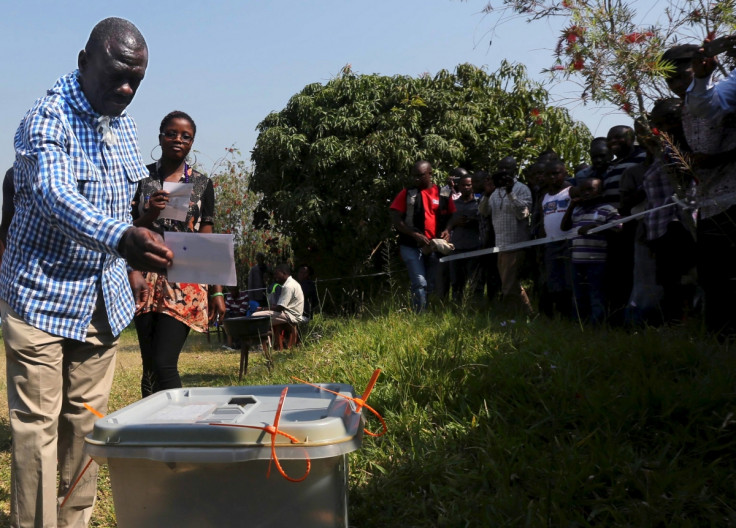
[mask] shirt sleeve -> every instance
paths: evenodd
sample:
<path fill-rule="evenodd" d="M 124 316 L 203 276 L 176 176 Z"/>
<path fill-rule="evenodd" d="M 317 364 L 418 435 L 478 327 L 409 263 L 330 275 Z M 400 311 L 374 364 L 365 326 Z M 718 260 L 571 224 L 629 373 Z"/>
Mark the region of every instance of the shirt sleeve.
<path fill-rule="evenodd" d="M 406 189 L 401 190 L 394 199 L 390 206 L 390 208 L 398 211 L 402 213 L 406 213 L 407 209 L 406 202 L 406 193 L 407 193 Z"/>
<path fill-rule="evenodd" d="M 491 215 L 490 195 L 483 195 L 479 203 L 479 211 L 480 215 L 487 217 Z"/>
<path fill-rule="evenodd" d="M 736 106 L 736 70 L 734 70 L 724 79 L 715 84 L 710 76 L 703 78 L 695 78 L 688 89 L 686 97 L 686 104 L 690 112 L 696 116 L 706 118 L 720 118 L 725 114 L 734 110 Z"/>
<path fill-rule="evenodd" d="M 60 118 L 49 107 L 40 109 L 27 117 L 28 120 L 24 135 L 21 139 L 21 149 L 18 153 L 36 159 L 36 171 L 32 174 L 30 183 L 34 202 L 41 217 L 53 227 L 60 230 L 63 234 L 88 249 L 120 256 L 117 247 L 125 231 L 130 227 L 128 223 L 112 218 L 93 204 L 79 191 L 80 175 L 75 173 L 74 165 L 66 147 L 70 140 Z M 91 174 L 98 170 L 89 161 L 87 168 Z M 101 180 L 105 175 L 96 175 L 96 179 Z M 93 183 L 102 184 L 98 181 Z"/>
<path fill-rule="evenodd" d="M 513 207 L 515 215 L 518 220 L 524 220 L 530 216 L 530 210 L 532 199 L 531 192 L 528 187 L 522 184 L 519 184 L 514 186 L 511 193 L 508 196 Z"/>

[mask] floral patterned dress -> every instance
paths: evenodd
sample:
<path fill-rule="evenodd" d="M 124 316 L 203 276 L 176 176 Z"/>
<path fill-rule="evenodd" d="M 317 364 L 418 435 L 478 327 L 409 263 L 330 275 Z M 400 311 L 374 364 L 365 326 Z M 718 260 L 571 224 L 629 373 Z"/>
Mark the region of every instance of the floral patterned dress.
<path fill-rule="evenodd" d="M 195 331 L 204 332 L 208 329 L 208 286 L 202 284 L 180 283 L 169 282 L 165 276 L 152 272 L 144 272 L 143 275 L 152 293 L 141 313 L 156 312 L 168 315 L 182 322 Z M 162 233 L 167 231 L 190 232 L 198 232 L 201 224 L 214 224 L 214 187 L 209 178 L 187 166 L 179 183 L 192 183 L 193 187 L 187 217 L 183 222 L 170 219 L 157 219 L 153 224 L 153 228 Z M 143 213 L 150 195 L 163 188 L 163 178 L 159 173 L 159 163 L 148 165 L 150 177 L 141 181 L 134 199 L 133 218 L 139 218 Z"/>

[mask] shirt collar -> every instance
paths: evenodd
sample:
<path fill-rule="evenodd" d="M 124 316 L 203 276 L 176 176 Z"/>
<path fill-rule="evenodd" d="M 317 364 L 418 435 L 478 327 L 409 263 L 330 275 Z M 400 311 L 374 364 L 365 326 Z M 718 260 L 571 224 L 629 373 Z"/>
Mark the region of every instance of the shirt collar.
<path fill-rule="evenodd" d="M 79 71 L 78 69 L 58 79 L 54 86 L 48 91 L 48 95 L 52 95 L 57 94 L 66 100 L 76 113 L 87 118 L 90 122 L 97 123 L 101 115 L 93 109 L 86 97 L 79 82 Z M 121 117 L 126 115 L 127 109 L 119 116 L 110 117 L 110 123 L 114 123 Z"/>

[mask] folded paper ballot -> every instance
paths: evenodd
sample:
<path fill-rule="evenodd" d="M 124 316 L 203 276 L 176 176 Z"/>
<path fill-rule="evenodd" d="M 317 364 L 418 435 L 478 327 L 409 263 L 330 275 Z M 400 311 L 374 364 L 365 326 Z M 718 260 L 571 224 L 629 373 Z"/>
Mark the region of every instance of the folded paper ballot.
<path fill-rule="evenodd" d="M 163 186 L 163 190 L 167 191 L 169 200 L 164 209 L 160 213 L 158 217 L 162 219 L 167 218 L 178 221 L 185 221 L 186 219 L 190 203 L 191 194 L 193 189 L 193 183 L 164 182 Z"/>
<path fill-rule="evenodd" d="M 172 282 L 210 284 L 228 286 L 237 286 L 237 280 L 234 259 L 234 243 L 232 234 L 211 234 L 180 232 L 164 232 L 165 243 L 174 253 L 173 265 L 167 270 L 167 279 Z"/>

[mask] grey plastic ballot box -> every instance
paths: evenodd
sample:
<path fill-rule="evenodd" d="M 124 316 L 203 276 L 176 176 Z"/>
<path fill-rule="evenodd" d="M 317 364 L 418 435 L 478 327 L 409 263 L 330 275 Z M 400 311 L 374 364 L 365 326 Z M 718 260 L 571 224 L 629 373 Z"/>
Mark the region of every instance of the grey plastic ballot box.
<path fill-rule="evenodd" d="M 86 450 L 97 463 L 108 464 L 118 526 L 124 528 L 197 527 L 348 527 L 347 498 L 348 453 L 361 448 L 363 420 L 354 403 L 344 398 L 308 385 L 289 385 L 278 429 L 297 438 L 296 444 L 280 434 L 276 438 L 276 454 L 287 476 L 298 479 L 305 474 L 308 461 L 311 466 L 306 480 L 292 483 L 280 475 L 273 463 L 268 479 L 267 473 L 271 456 L 271 435 L 258 429 L 212 425 L 219 424 L 262 426 L 272 425 L 284 385 L 175 389 L 159 392 L 98 420 L 86 441 Z M 352 386 L 341 384 L 323 384 L 324 388 L 349 397 L 355 397 Z"/>

